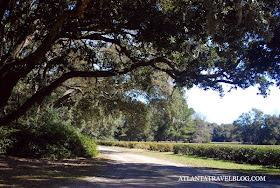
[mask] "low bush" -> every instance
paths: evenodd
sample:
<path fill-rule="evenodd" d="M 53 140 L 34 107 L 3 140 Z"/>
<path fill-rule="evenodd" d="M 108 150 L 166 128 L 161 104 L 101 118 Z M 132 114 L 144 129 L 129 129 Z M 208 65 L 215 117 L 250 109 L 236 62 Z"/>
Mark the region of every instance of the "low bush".
<path fill-rule="evenodd" d="M 157 144 L 158 150 L 158 151 L 163 152 L 172 152 L 173 150 L 174 144 L 164 143 L 159 143 Z"/>
<path fill-rule="evenodd" d="M 0 154 L 5 154 L 7 152 L 7 148 L 11 147 L 12 146 L 14 142 L 13 141 L 10 137 L 10 136 L 13 132 L 17 132 L 18 131 L 17 129 L 13 129 L 8 127 L 3 126 L 1 127 L 0 128 Z"/>
<path fill-rule="evenodd" d="M 112 141 L 98 141 L 96 142 L 98 145 L 111 146 L 115 146 L 114 143 L 116 142 Z"/>
<path fill-rule="evenodd" d="M 150 142 L 149 147 L 150 145 L 149 150 L 153 151 L 168 152 L 169 152 L 173 151 L 173 144 L 165 143 L 151 143 Z"/>
<path fill-rule="evenodd" d="M 97 144 L 101 145 L 110 146 L 116 146 L 128 148 L 135 148 L 149 150 L 153 151 L 168 152 L 172 152 L 173 150 L 173 145 L 175 144 L 168 143 L 164 143 L 146 142 L 135 142 L 117 141 L 97 141 Z"/>
<path fill-rule="evenodd" d="M 31 158 L 58 158 L 83 157 L 93 157 L 97 155 L 98 151 L 94 142 L 89 138 L 77 132 L 74 128 L 65 125 L 61 125 L 57 124 L 59 125 L 51 126 L 38 127 L 32 128 L 23 126 L 18 129 L 18 131 L 14 132 L 10 135 L 8 139 L 13 141 L 13 143 L 6 147 L 5 154 L 13 156 Z"/>
<path fill-rule="evenodd" d="M 18 157 L 33 158 L 60 158 L 83 157 L 95 157 L 98 153 L 97 146 L 94 141 L 78 132 L 75 128 L 71 126 L 64 122 L 60 121 L 57 117 L 56 112 L 50 111 L 45 113 L 40 117 L 45 117 L 45 119 L 40 119 L 40 124 L 36 124 L 32 122 L 25 123 L 20 123 L 15 126 L 11 130 L 8 135 L 4 136 L 6 140 L 10 140 L 9 144 L 5 146 L 2 153 L 5 154 Z"/>
<path fill-rule="evenodd" d="M 206 144 L 175 144 L 174 147 L 174 153 L 176 154 L 193 155 L 201 157 L 214 158 L 224 160 L 228 160 L 237 162 L 241 163 L 245 163 L 263 165 L 270 165 L 280 167 L 280 147 L 276 146 L 267 146 L 245 145 L 224 145 L 218 144 L 220 145 Z"/>
<path fill-rule="evenodd" d="M 158 151 L 159 149 L 158 148 L 158 144 L 154 143 L 150 143 L 149 146 L 148 150 L 154 151 Z"/>

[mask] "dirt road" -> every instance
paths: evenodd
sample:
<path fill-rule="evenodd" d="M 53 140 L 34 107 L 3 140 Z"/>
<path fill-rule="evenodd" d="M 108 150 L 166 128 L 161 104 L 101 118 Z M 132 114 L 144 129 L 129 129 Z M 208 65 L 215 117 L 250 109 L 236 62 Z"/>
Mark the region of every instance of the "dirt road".
<path fill-rule="evenodd" d="M 88 177 L 72 185 L 64 187 L 62 188 L 71 188 L 104 187 L 108 188 L 123 187 L 161 187 L 159 188 L 168 187 L 204 187 L 202 188 L 220 187 L 280 187 L 279 181 L 266 179 L 266 182 L 239 182 L 217 181 L 205 181 L 204 177 L 206 178 L 210 176 L 212 177 L 231 176 L 239 176 L 236 174 L 230 174 L 222 171 L 202 168 L 196 168 L 180 164 L 158 159 L 149 157 L 111 149 L 104 147 L 99 147 L 100 152 L 106 155 L 111 159 L 112 163 L 105 169 L 102 172 L 99 177 Z M 191 181 L 196 176 L 204 181 Z"/>

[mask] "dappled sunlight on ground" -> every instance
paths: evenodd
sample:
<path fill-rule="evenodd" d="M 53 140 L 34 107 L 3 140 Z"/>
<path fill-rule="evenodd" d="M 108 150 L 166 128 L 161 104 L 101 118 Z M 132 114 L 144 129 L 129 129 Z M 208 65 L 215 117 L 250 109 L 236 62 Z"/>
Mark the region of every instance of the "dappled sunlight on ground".
<path fill-rule="evenodd" d="M 99 187 L 144 187 L 267 187 L 265 186 L 274 187 L 279 187 L 277 182 L 256 182 L 252 183 L 240 182 L 201 182 L 179 181 L 180 176 L 221 176 L 238 175 L 222 171 L 203 168 L 196 168 L 180 164 L 145 156 L 128 153 L 105 148 L 101 147 L 100 149 L 102 153 L 108 155 L 112 158 L 110 166 L 109 164 L 98 176 L 89 177 L 68 186 L 64 186 L 63 188 Z"/>
<path fill-rule="evenodd" d="M 192 187 L 254 187 L 279 187 L 280 184 L 279 179 L 270 180 L 266 182 L 224 182 L 206 181 L 202 182 L 186 181 L 178 181 L 183 176 L 222 176 L 239 175 L 218 170 L 192 167 L 182 164 L 146 156 L 100 147 L 101 153 L 98 158 L 88 159 L 82 158 L 61 160 L 35 159 L 26 159 L 4 156 L 0 156 L 0 172 L 1 178 L 0 183 L 0 187 L 42 187 L 79 188 L 88 188 L 104 187 L 108 188 L 123 187 Z"/>
<path fill-rule="evenodd" d="M 57 184 L 61 185 L 72 183 L 77 179 L 89 176 L 94 176 L 103 166 L 107 164 L 106 159 L 102 159 L 102 163 L 100 158 L 87 159 L 83 158 L 71 159 L 60 160 L 38 159 L 26 159 L 14 157 L 6 156 L 0 156 L 0 186 L 9 187 L 52 187 Z"/>

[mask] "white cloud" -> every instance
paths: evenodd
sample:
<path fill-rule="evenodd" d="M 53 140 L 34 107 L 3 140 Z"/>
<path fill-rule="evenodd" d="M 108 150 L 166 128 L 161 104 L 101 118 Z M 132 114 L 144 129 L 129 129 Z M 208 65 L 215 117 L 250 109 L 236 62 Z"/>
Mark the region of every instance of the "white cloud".
<path fill-rule="evenodd" d="M 258 91 L 257 87 L 251 87 L 245 90 L 240 89 L 234 90 L 233 89 L 230 93 L 226 93 L 224 97 L 220 99 L 219 93 L 211 90 L 205 91 L 195 87 L 186 92 L 188 104 L 191 108 L 205 116 L 207 120 L 211 122 L 222 123 L 231 123 L 239 117 L 242 113 L 250 111 L 253 107 L 262 110 L 266 114 L 280 114 L 280 99 L 279 101 L 280 94 L 280 90 L 275 87 L 271 87 L 271 91 L 269 96 L 265 99 L 263 96 L 257 95 Z"/>

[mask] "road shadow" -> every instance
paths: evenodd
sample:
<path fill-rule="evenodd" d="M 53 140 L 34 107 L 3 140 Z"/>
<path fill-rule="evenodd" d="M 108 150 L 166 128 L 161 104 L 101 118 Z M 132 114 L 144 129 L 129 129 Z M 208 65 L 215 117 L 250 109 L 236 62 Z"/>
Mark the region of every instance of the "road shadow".
<path fill-rule="evenodd" d="M 100 174 L 94 177 L 90 177 L 75 183 L 69 186 L 65 186 L 64 188 L 68 187 L 72 188 L 91 187 L 104 187 L 108 188 L 119 187 L 161 187 L 207 187 L 211 188 L 222 187 L 280 187 L 278 182 L 269 181 L 265 182 L 201 182 L 183 181 L 179 181 L 181 176 L 223 176 L 230 175 L 225 173 L 206 169 L 187 167 L 180 167 L 164 165 L 148 164 L 119 163 L 119 164 L 112 162 L 109 168 L 105 170 Z"/>
<path fill-rule="evenodd" d="M 279 180 L 269 179 L 265 182 L 229 182 L 221 181 L 223 182 L 207 181 L 196 182 L 194 181 L 178 181 L 180 180 L 184 180 L 183 176 L 187 176 L 191 177 L 196 176 L 232 176 L 238 174 L 232 174 L 222 171 L 203 168 L 185 167 L 180 166 L 162 165 L 150 163 L 149 164 L 143 163 L 124 163 L 117 161 L 112 160 L 110 161 L 106 161 L 110 163 L 99 175 L 81 180 L 69 186 L 62 187 L 65 188 L 71 188 L 102 187 L 110 188 L 121 187 L 137 187 L 141 188 L 148 187 L 161 187 L 165 188 L 170 187 L 206 187 L 210 188 L 223 187 L 280 187 Z M 113 154 L 124 153 L 120 151 L 109 150 L 102 150 L 102 154 Z"/>
<path fill-rule="evenodd" d="M 183 176 L 218 176 L 233 175 L 228 173 L 217 170 L 190 167 L 186 167 L 166 165 L 162 165 L 150 163 L 124 163 L 114 160 L 99 158 L 87 159 L 83 158 L 59 160 L 35 159 L 27 159 L 5 156 L 0 156 L 0 187 L 20 187 L 29 188 L 38 187 L 42 188 L 47 187 L 74 188 L 87 188 L 104 187 L 108 188 L 123 187 L 161 187 L 165 188 L 170 187 L 233 187 L 280 187 L 279 180 L 271 179 L 267 178 L 267 182 L 203 182 L 177 181 Z M 124 152 L 116 151 L 111 151 L 102 151 L 103 154 L 118 154 Z"/>
<path fill-rule="evenodd" d="M 0 187 L 28 187 L 32 188 L 37 187 L 57 187 L 74 183 L 79 178 L 83 178 L 89 176 L 96 176 L 102 170 L 107 168 L 107 166 L 114 162 L 108 159 L 92 158 L 80 158 L 59 160 L 41 159 L 30 159 L 22 158 L 0 155 Z"/>

